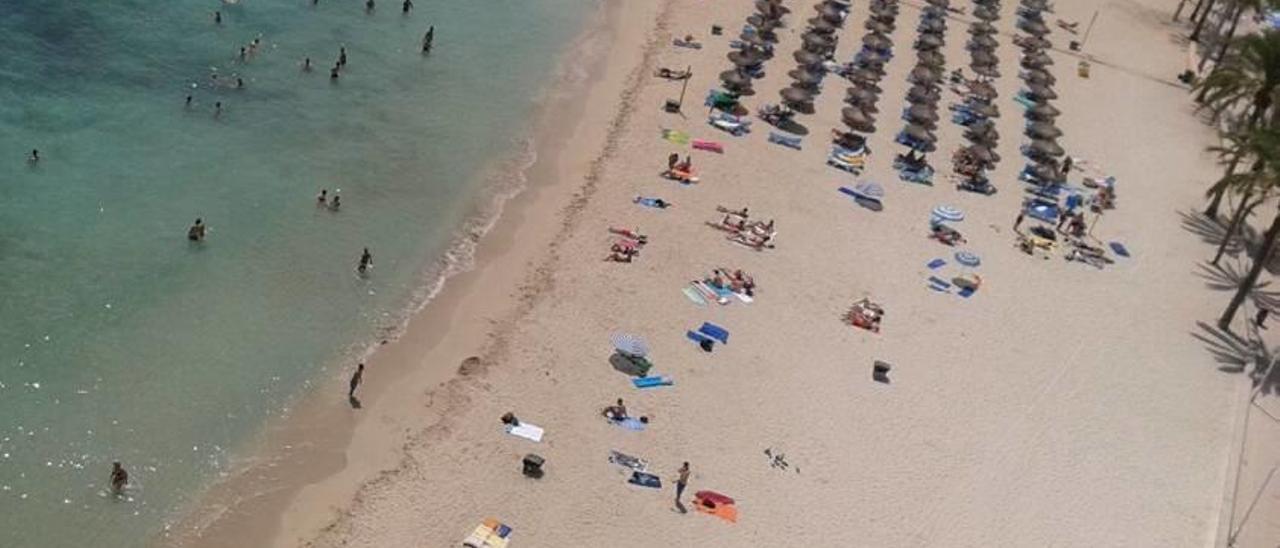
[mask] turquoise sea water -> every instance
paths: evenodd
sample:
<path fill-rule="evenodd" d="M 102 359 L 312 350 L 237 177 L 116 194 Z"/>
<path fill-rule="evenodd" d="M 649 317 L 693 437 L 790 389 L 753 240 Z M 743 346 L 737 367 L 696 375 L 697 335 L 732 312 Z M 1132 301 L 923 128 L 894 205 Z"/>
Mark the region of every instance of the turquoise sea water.
<path fill-rule="evenodd" d="M 137 546 L 157 533 L 176 508 L 225 468 L 233 448 L 327 368 L 331 371 L 400 319 L 479 194 L 481 168 L 519 155 L 537 95 L 551 80 L 557 57 L 595 7 L 580 0 L 418 0 L 409 16 L 402 15 L 400 1 L 380 0 L 371 15 L 360 0 L 242 0 L 235 4 L 201 1 L 82 0 L 73 2 L 0 1 L 0 546 Z M 124 461 L 133 478 L 128 501 L 116 501 L 104 494 L 112 460 Z M 335 213 L 313 205 L 320 188 L 341 189 L 342 209 Z M 206 242 L 195 246 L 185 240 L 186 227 L 198 216 L 211 228 Z M 365 245 L 373 252 L 375 268 L 366 280 L 353 270 Z M 435 50 L 425 58 L 418 49 L 427 26 L 436 25 Z M 327 76 L 343 44 L 349 63 L 336 83 Z M 262 45 L 242 63 L 237 51 L 259 35 Z M 24 156 L 38 147 L 42 161 L 29 166 Z M 309 55 L 316 69 L 304 74 L 298 64 Z M 212 11 L 222 10 L 223 24 L 214 25 Z M 213 102 L 225 105 L 215 118 Z"/>

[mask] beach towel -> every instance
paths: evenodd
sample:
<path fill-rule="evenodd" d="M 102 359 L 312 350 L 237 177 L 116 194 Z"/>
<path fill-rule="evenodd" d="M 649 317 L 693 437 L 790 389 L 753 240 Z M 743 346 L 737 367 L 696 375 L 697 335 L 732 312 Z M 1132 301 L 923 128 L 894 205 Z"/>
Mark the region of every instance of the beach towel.
<path fill-rule="evenodd" d="M 703 349 L 709 352 L 715 342 L 713 338 L 705 334 L 691 330 L 686 332 L 686 337 L 693 342 L 703 347 Z"/>
<path fill-rule="evenodd" d="M 729 303 L 728 299 L 719 295 L 710 285 L 702 281 L 695 281 L 691 283 L 705 298 L 711 301 L 717 302 L 718 304 L 725 305 Z"/>
<path fill-rule="evenodd" d="M 707 151 L 724 154 L 724 148 L 719 142 L 698 139 L 692 140 L 692 146 L 694 149 Z"/>
<path fill-rule="evenodd" d="M 687 286 L 682 289 L 683 294 L 691 301 L 698 306 L 707 306 L 707 301 L 696 289 L 691 286 Z"/>
<path fill-rule="evenodd" d="M 745 304 L 749 304 L 753 302 L 754 298 L 750 296 L 743 293 L 734 292 L 733 295 Z"/>
<path fill-rule="evenodd" d="M 647 426 L 645 423 L 638 419 L 629 417 L 620 421 L 608 421 L 617 426 L 621 427 L 627 430 L 636 431 L 643 431 Z"/>
<path fill-rule="evenodd" d="M 520 437 L 535 442 L 540 442 L 544 433 L 544 429 L 535 425 L 527 423 L 521 423 L 516 426 L 506 426 L 506 432 L 514 436 Z"/>
<path fill-rule="evenodd" d="M 499 522 L 495 519 L 489 518 L 476 527 L 474 531 L 463 541 L 463 546 L 469 548 L 507 548 L 512 529 L 508 526 Z"/>
<path fill-rule="evenodd" d="M 699 332 L 711 338 L 719 341 L 723 344 L 727 344 L 727 340 L 729 336 L 729 332 L 724 328 L 705 321 L 699 329 Z"/>
<path fill-rule="evenodd" d="M 713 515 L 731 523 L 736 523 L 737 519 L 737 514 L 735 502 L 732 498 L 713 491 L 698 491 L 695 495 L 693 502 L 695 509 L 701 513 Z"/>
<path fill-rule="evenodd" d="M 949 292 L 951 285 L 951 283 L 935 276 L 930 276 L 928 280 L 930 288 L 936 291 L 943 292 Z"/>
<path fill-rule="evenodd" d="M 931 261 L 926 265 L 929 269 L 933 270 L 937 270 L 946 264 L 946 260 L 938 258 Z"/>
<path fill-rule="evenodd" d="M 662 486 L 660 478 L 656 475 L 640 471 L 634 471 L 628 481 L 628 483 L 643 487 L 658 489 Z"/>
<path fill-rule="evenodd" d="M 1122 243 L 1113 241 L 1109 243 L 1109 246 L 1113 251 L 1116 255 L 1127 258 L 1131 256 L 1127 249 Z"/>
<path fill-rule="evenodd" d="M 961 297 L 966 299 L 970 297 L 975 293 L 976 293 L 977 289 L 973 287 L 968 287 L 959 291 L 957 294 Z"/>
<path fill-rule="evenodd" d="M 660 206 L 657 198 L 640 197 L 635 203 L 646 207 L 662 209 L 664 207 Z M 667 203 L 664 200 L 663 203 Z"/>
<path fill-rule="evenodd" d="M 643 471 L 647 469 L 648 462 L 643 459 L 625 454 L 615 450 L 611 450 L 609 456 L 608 461 L 613 464 L 627 468 L 636 471 Z"/>
<path fill-rule="evenodd" d="M 663 139 L 678 144 L 688 144 L 690 139 L 688 134 L 677 130 L 663 129 L 662 132 Z"/>
<path fill-rule="evenodd" d="M 672 378 L 668 376 L 648 376 L 633 379 L 632 381 L 634 386 L 639 389 L 644 389 L 665 386 L 670 386 L 674 384 L 674 382 Z"/>
<path fill-rule="evenodd" d="M 649 461 L 645 461 L 644 458 L 630 456 L 620 451 L 613 451 L 609 451 L 609 461 L 619 466 L 625 467 L 625 469 L 644 471 L 649 468 Z"/>

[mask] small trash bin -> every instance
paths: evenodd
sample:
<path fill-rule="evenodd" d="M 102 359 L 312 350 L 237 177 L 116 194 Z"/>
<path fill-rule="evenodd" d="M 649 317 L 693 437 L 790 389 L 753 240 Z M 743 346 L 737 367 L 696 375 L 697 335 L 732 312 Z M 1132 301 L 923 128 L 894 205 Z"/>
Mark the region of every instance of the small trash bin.
<path fill-rule="evenodd" d="M 545 461 L 543 457 L 530 453 L 525 456 L 522 461 L 523 467 L 523 475 L 534 479 L 541 478 L 544 474 L 543 466 Z"/>

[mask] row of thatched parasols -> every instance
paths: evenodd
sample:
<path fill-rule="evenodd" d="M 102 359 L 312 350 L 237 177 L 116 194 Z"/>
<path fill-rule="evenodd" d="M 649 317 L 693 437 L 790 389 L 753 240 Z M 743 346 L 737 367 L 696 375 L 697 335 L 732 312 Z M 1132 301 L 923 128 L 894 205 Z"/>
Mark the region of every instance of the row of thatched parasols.
<path fill-rule="evenodd" d="M 807 29 L 801 36 L 802 43 L 800 48 L 793 54 L 798 66 L 787 73 L 793 80 L 790 86 L 780 91 L 782 103 L 795 112 L 813 113 L 813 99 L 819 92 L 819 86 L 826 73 L 824 62 L 832 56 L 838 43 L 835 33 L 842 28 L 850 6 L 846 0 L 824 0 L 814 6 L 817 15 L 809 19 Z"/>
<path fill-rule="evenodd" d="M 1043 13 L 1047 6 L 1046 0 L 1022 0 L 1018 12 L 1017 28 L 1027 35 L 1016 40 L 1024 52 L 1020 63 L 1025 86 L 1019 97 L 1028 108 L 1025 113 L 1027 122 L 1025 134 L 1030 140 L 1023 151 L 1030 160 L 1029 169 L 1036 177 L 1046 181 L 1059 182 L 1065 178 L 1065 174 L 1060 172 L 1057 159 L 1066 153 L 1056 140 L 1063 134 L 1054 123 L 1060 111 L 1050 103 L 1058 97 L 1052 86 L 1057 80 L 1047 68 L 1055 63 L 1045 51 L 1051 44 L 1043 37 L 1050 32 L 1044 22 Z"/>
<path fill-rule="evenodd" d="M 876 106 L 881 89 L 877 82 L 885 75 L 884 65 L 892 55 L 892 42 L 887 35 L 894 30 L 899 9 L 897 0 L 873 0 L 870 4 L 870 15 L 864 26 L 867 31 L 862 40 L 862 48 L 843 75 L 852 84 L 847 90 L 845 99 L 846 107 L 842 109 L 842 121 L 851 132 L 870 133 L 875 132 L 875 115 L 879 112 Z"/>
<path fill-rule="evenodd" d="M 978 77 L 965 83 L 968 90 L 964 103 L 966 111 L 972 116 L 963 135 L 971 144 L 960 149 L 955 157 L 961 161 L 969 161 L 984 169 L 992 168 L 1001 158 L 995 151 L 999 136 L 993 121 L 999 114 L 993 102 L 998 95 L 990 80 L 999 77 L 998 58 L 995 52 L 999 44 L 995 37 L 998 33 L 992 22 L 999 19 L 999 0 L 975 0 L 976 7 L 973 14 L 976 21 L 967 29 L 970 37 L 965 47 L 970 53 L 970 68 Z"/>
<path fill-rule="evenodd" d="M 937 137 L 934 133 L 940 118 L 937 109 L 941 96 L 940 87 L 946 60 L 941 51 L 945 43 L 945 33 L 947 29 L 947 16 L 948 0 L 928 0 L 921 12 L 921 18 L 917 28 L 918 36 L 913 46 L 917 54 L 917 63 L 907 77 L 913 85 L 907 92 L 908 107 L 903 111 L 902 118 L 907 122 L 897 141 L 918 152 L 927 153 L 936 150 Z"/>
<path fill-rule="evenodd" d="M 741 46 L 728 54 L 728 59 L 735 67 L 719 74 L 724 89 L 738 95 L 753 95 L 752 79 L 762 75 L 762 64 L 772 57 L 772 47 L 778 40 L 775 30 L 783 26 L 782 17 L 790 13 L 790 9 L 782 5 L 782 0 L 757 0 L 755 4 L 756 12 L 747 17 L 747 26 L 738 38 Z"/>

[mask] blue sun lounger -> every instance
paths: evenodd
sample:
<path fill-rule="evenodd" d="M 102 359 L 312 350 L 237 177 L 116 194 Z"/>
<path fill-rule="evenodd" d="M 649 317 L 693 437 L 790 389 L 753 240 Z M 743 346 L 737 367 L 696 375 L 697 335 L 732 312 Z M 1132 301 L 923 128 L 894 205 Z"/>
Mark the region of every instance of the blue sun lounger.
<path fill-rule="evenodd" d="M 705 321 L 699 329 L 700 333 L 720 342 L 726 344 L 729 337 L 729 332 L 724 328 Z"/>
<path fill-rule="evenodd" d="M 801 144 L 802 138 L 799 136 L 788 136 L 771 130 L 768 137 L 768 141 L 789 148 L 797 150 L 801 150 Z"/>
<path fill-rule="evenodd" d="M 650 376 L 646 377 L 636 378 L 632 380 L 634 386 L 639 389 L 644 389 L 665 386 L 670 386 L 674 384 L 674 382 L 672 378 L 668 376 Z"/>

